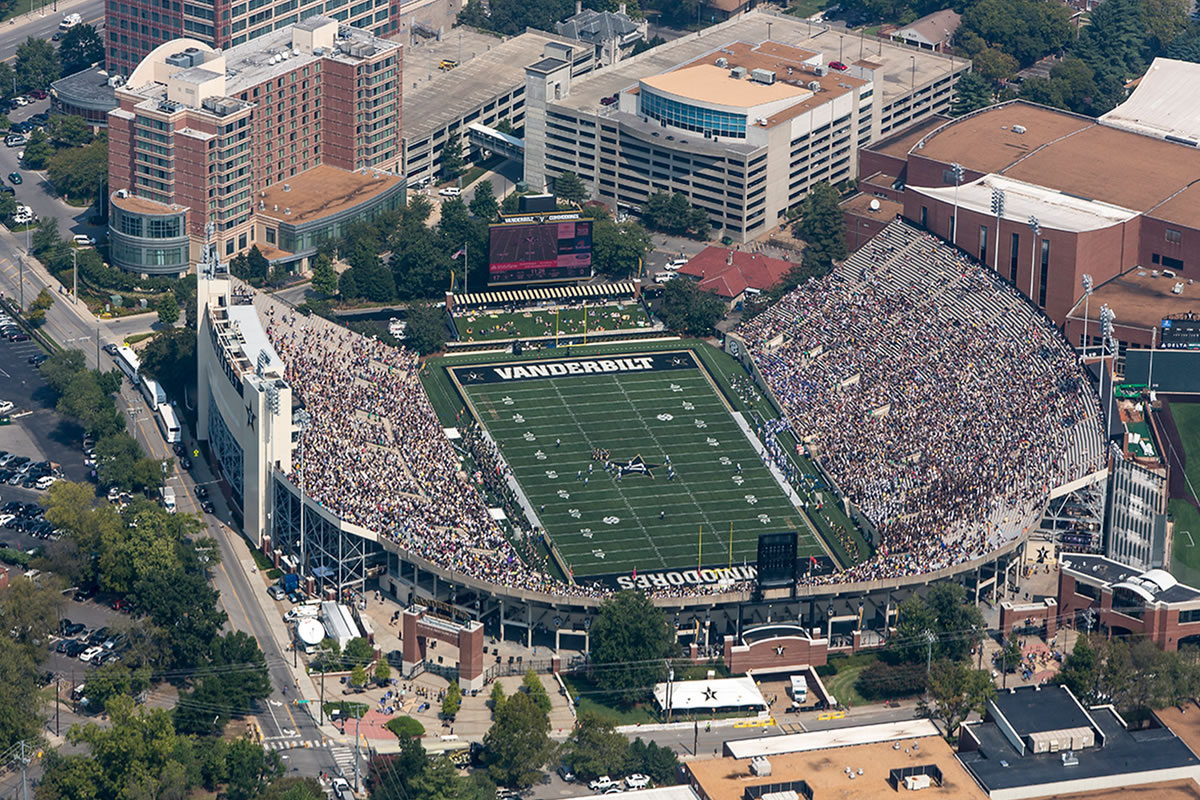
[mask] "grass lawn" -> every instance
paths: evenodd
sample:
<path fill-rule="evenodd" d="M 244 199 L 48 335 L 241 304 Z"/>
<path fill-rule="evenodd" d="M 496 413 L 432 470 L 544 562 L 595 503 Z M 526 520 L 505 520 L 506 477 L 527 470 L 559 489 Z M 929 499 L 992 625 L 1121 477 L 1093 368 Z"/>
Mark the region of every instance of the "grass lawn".
<path fill-rule="evenodd" d="M 553 311 L 530 311 L 515 313 L 469 312 L 455 315 L 455 323 L 461 342 L 475 342 L 561 335 L 568 336 L 584 334 L 584 307 L 571 307 Z M 648 328 L 650 323 L 643 307 L 635 301 L 587 307 L 587 332 Z"/>
<path fill-rule="evenodd" d="M 646 724 L 659 722 L 657 715 L 652 709 L 650 701 L 635 704 L 627 707 L 608 704 L 606 696 L 591 682 L 583 677 L 563 674 L 562 676 L 572 698 L 577 700 L 576 710 L 579 714 L 593 713 L 610 721 L 615 725 Z"/>
<path fill-rule="evenodd" d="M 1178 499 L 1169 500 L 1168 511 L 1175 523 L 1170 572 L 1183 582 L 1193 586 L 1200 586 L 1200 513 L 1189 502 Z"/>
<path fill-rule="evenodd" d="M 802 18 L 807 18 L 817 13 L 826 7 L 828 4 L 827 0 L 794 0 L 789 6 L 786 13 Z"/>
<path fill-rule="evenodd" d="M 756 561 L 759 534 L 793 530 L 800 533 L 799 556 L 825 554 L 817 539 L 760 460 L 705 373 L 688 350 L 661 356 L 654 370 L 582 374 L 482 382 L 495 368 L 470 366 L 455 369 L 479 419 L 496 440 L 546 530 L 578 577 L 702 566 L 711 568 Z M 608 450 L 612 464 L 645 465 L 623 473 L 604 471 L 604 460 L 592 457 L 596 449 Z M 678 477 L 670 480 L 668 463 Z"/>
<path fill-rule="evenodd" d="M 1194 496 L 1200 501 L 1200 403 L 1187 404 L 1179 403 L 1173 403 L 1171 409 L 1185 453 L 1187 478 Z"/>
<path fill-rule="evenodd" d="M 821 679 L 827 688 L 842 705 L 865 705 L 870 703 L 855 690 L 855 683 L 861 672 L 877 660 L 877 656 L 872 653 L 860 653 L 843 658 L 839 657 L 832 658 L 830 663 L 836 663 L 839 670 L 836 675 L 822 677 Z"/>

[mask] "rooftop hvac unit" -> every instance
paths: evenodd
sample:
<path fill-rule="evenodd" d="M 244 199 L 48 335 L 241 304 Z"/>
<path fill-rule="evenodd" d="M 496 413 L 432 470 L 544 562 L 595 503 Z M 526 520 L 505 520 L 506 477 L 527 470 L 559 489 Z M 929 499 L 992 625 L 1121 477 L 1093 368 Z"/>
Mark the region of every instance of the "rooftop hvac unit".
<path fill-rule="evenodd" d="M 736 79 L 742 79 L 746 74 L 747 70 L 743 67 L 738 66 L 730 69 L 730 77 Z"/>
<path fill-rule="evenodd" d="M 821 85 L 819 81 L 814 81 L 809 82 L 807 86 L 810 91 L 816 92 L 820 91 Z"/>
<path fill-rule="evenodd" d="M 1177 282 L 1172 289 L 1172 293 L 1176 295 L 1182 295 L 1184 287 L 1184 282 Z"/>
<path fill-rule="evenodd" d="M 1020 134 L 1025 134 L 1027 129 L 1022 125 L 1013 125 L 1011 129 L 1013 133 Z"/>
<path fill-rule="evenodd" d="M 769 85 L 774 83 L 776 75 L 774 71 L 763 69 L 754 69 L 750 71 L 751 81 Z"/>
<path fill-rule="evenodd" d="M 720 68 L 728 68 L 728 60 L 724 57 L 720 57 L 716 60 L 715 65 Z"/>
<path fill-rule="evenodd" d="M 904 784 L 906 789 L 912 791 L 916 791 L 929 788 L 931 785 L 931 780 L 930 775 L 922 774 L 910 775 L 904 778 Z"/>
<path fill-rule="evenodd" d="M 827 68 L 822 65 L 818 65 L 814 67 L 814 73 L 818 76 L 825 76 L 827 73 Z"/>
<path fill-rule="evenodd" d="M 772 774 L 770 761 L 765 757 L 755 757 L 751 760 L 750 769 L 751 773 L 759 777 L 767 777 Z"/>
<path fill-rule="evenodd" d="M 187 68 L 193 66 L 192 55 L 184 51 L 169 55 L 165 60 L 165 63 L 174 66 Z"/>

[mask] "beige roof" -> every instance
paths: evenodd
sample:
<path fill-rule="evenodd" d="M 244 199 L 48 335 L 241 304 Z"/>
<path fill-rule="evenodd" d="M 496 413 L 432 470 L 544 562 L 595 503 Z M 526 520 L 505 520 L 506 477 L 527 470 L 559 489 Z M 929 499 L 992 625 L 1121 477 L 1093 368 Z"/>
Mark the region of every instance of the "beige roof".
<path fill-rule="evenodd" d="M 917 38 L 929 44 L 939 44 L 950 39 L 958 28 L 962 17 L 952 9 L 944 9 L 928 15 L 900 29 L 897 34 L 903 38 Z"/>
<path fill-rule="evenodd" d="M 643 78 L 641 83 L 653 89 L 700 102 L 742 108 L 749 108 L 790 98 L 801 99 L 810 96 L 813 92 L 781 81 L 769 84 L 753 81 L 747 76 L 741 79 L 730 78 L 729 70 L 711 64 L 699 63 L 655 76 Z"/>

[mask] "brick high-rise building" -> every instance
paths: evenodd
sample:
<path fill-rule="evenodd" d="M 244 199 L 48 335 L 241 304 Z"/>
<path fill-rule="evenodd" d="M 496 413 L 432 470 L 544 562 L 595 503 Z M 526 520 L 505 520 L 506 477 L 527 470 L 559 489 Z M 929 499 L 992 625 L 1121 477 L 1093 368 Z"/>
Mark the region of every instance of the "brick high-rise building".
<path fill-rule="evenodd" d="M 222 257 L 234 256 L 255 244 L 275 263 L 303 263 L 321 240 L 335 238 L 346 224 L 404 204 L 400 138 L 402 54 L 400 45 L 318 15 L 222 53 L 198 40 L 183 38 L 159 46 L 142 61 L 117 93 L 118 107 L 109 113 L 109 158 L 111 259 L 117 266 L 143 273 L 179 273 L 187 270 L 210 235 Z"/>

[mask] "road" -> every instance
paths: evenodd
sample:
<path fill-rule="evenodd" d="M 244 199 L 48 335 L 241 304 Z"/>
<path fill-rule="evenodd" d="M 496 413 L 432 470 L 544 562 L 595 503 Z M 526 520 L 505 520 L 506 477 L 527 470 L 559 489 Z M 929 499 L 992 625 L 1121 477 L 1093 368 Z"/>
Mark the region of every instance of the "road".
<path fill-rule="evenodd" d="M 322 746 L 325 738 L 312 718 L 290 702 L 298 697 L 289 664 L 292 655 L 285 654 L 258 595 L 265 596 L 263 583 L 253 583 L 242 564 L 251 563 L 245 542 L 217 517 L 230 519 L 218 491 L 210 492 L 219 515 L 202 515 L 207 527 L 206 534 L 219 542 L 221 562 L 213 572 L 213 585 L 220 593 L 220 606 L 229 615 L 229 628 L 254 635 L 266 657 L 274 690 L 259 718 L 264 735 L 271 749 L 296 748 L 284 751 L 289 769 L 304 775 L 316 775 L 319 770 L 337 770 L 333 754 Z M 73 305 L 59 291 L 59 286 L 38 263 L 25 269 L 25 298 L 27 305 L 42 286 L 49 286 L 57 301 L 48 311 L 44 330 L 60 344 L 81 348 L 92 368 L 99 362 L 104 370 L 112 367 L 109 357 L 97 349 L 104 344 L 121 342 L 106 325 L 95 318 L 83 304 Z M 153 458 L 173 457 L 139 392 L 126 381 L 117 404 L 127 414 L 128 428 Z M 194 476 L 175 466 L 167 481 L 175 488 L 180 513 L 199 513 L 193 490 L 196 483 L 211 483 L 213 479 L 202 459 L 195 458 Z M 17 296 L 21 243 L 0 228 L 0 289 L 8 298 Z M 184 436 L 189 449 L 196 446 Z M 282 623 L 275 619 L 275 626 L 281 629 Z"/>
<path fill-rule="evenodd" d="M 79 0 L 75 2 L 47 2 L 40 10 L 36 6 L 32 12 L 15 18 L 7 23 L 0 23 L 5 29 L 0 37 L 0 60 L 7 61 L 15 57 L 16 49 L 29 37 L 49 40 L 57 30 L 64 14 L 69 12 L 82 14 L 83 22 L 97 26 L 104 21 L 104 0 Z"/>

